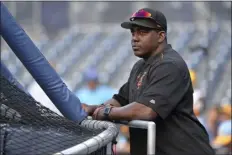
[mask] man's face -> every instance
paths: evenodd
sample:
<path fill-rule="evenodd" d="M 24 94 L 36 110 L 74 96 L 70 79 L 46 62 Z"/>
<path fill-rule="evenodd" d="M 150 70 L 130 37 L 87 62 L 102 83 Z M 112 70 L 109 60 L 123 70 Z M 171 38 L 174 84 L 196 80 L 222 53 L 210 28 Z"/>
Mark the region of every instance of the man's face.
<path fill-rule="evenodd" d="M 164 39 L 163 34 L 164 36 L 163 32 L 157 32 L 154 30 L 148 28 L 140 27 L 136 27 L 136 26 L 131 28 L 132 40 L 131 39 L 132 48 L 134 52 L 135 55 L 141 58 L 147 58 L 151 56 L 157 48 L 161 42 L 163 42 Z"/>
<path fill-rule="evenodd" d="M 91 81 L 87 81 L 89 82 L 87 83 L 90 90 L 92 90 L 96 89 L 96 88 L 98 84 L 96 81 L 92 80 Z"/>

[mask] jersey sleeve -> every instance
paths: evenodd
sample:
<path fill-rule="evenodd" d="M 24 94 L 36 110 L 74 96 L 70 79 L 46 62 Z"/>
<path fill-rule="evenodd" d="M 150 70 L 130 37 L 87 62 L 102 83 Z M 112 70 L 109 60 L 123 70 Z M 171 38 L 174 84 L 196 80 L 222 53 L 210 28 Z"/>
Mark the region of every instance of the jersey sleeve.
<path fill-rule="evenodd" d="M 121 105 L 121 106 L 125 106 L 125 105 L 129 104 L 129 98 L 128 100 L 129 96 L 129 82 L 126 82 L 119 90 L 118 94 L 114 94 L 113 97 L 113 99 L 117 100 Z"/>

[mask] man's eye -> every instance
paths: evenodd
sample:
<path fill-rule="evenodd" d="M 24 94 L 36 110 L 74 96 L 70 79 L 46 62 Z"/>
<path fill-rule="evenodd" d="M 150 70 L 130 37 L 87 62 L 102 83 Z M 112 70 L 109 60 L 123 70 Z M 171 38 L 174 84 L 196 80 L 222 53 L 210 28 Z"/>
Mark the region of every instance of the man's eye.
<path fill-rule="evenodd" d="M 148 31 L 142 30 L 139 31 L 140 34 L 144 34 L 148 33 Z"/>

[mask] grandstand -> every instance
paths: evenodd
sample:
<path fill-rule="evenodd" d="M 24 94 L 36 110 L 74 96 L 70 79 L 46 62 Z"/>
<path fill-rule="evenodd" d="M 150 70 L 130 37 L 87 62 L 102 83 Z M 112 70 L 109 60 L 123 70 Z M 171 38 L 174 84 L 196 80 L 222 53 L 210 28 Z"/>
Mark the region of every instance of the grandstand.
<path fill-rule="evenodd" d="M 209 78 L 206 85 L 209 86 L 209 97 L 211 101 L 218 102 L 224 98 L 231 99 L 230 95 L 231 89 L 226 81 L 230 82 L 231 58 L 231 35 L 230 22 L 222 9 L 230 9 L 223 3 L 217 7 L 219 13 L 214 12 L 215 16 L 212 16 L 210 21 L 205 22 L 205 20 L 199 19 L 200 21 L 193 19 L 193 14 L 198 18 L 194 12 L 196 8 L 200 10 L 202 6 L 198 7 L 194 2 L 188 3 L 189 2 L 178 3 L 172 2 L 165 5 L 161 2 L 143 2 L 136 4 L 129 2 L 101 2 L 97 3 L 98 7 L 94 8 L 91 2 L 76 2 L 74 6 L 78 6 L 76 13 L 81 12 L 83 8 L 93 7 L 92 13 L 94 17 L 88 18 L 80 16 L 73 18 L 77 23 L 66 29 L 64 35 L 60 36 L 54 40 L 50 40 L 45 36 L 50 34 L 39 35 L 39 39 L 36 42 L 37 45 L 48 60 L 56 64 L 56 70 L 65 80 L 72 87 L 71 90 L 75 91 L 83 85 L 83 77 L 81 76 L 85 69 L 91 66 L 97 66 L 99 73 L 101 82 L 108 84 L 114 88 L 118 88 L 127 80 L 131 68 L 137 59 L 132 53 L 130 45 L 130 33 L 120 28 L 120 22 L 129 16 L 134 10 L 142 5 L 148 6 L 154 6 L 154 8 L 161 8 L 167 17 L 168 23 L 168 40 L 172 45 L 184 58 L 190 67 L 197 71 L 198 82 L 197 85 L 199 87 L 203 86 L 206 80 L 205 77 Z M 21 63 L 10 50 L 8 47 L 2 51 L 2 58 L 13 74 L 27 87 L 34 80 L 25 70 Z M 191 52 L 190 47 L 198 45 L 208 48 L 208 57 L 201 48 L 194 52 Z M 209 3 L 209 8 L 215 8 L 216 3 Z M 180 17 L 180 12 L 186 12 L 188 9 L 187 13 Z M 96 16 L 99 20 L 98 21 L 92 20 Z M 31 36 L 38 36 L 34 34 Z M 224 20 L 220 17 L 224 17 Z"/>
<path fill-rule="evenodd" d="M 133 65 L 138 59 L 133 54 L 130 43 L 130 32 L 125 30 L 120 27 L 120 23 L 129 17 L 137 8 L 146 7 L 158 8 L 166 15 L 168 23 L 168 41 L 183 57 L 186 61 L 189 67 L 195 70 L 197 74 L 197 87 L 206 89 L 208 102 L 210 106 L 216 103 L 227 102 L 231 103 L 231 3 L 223 2 L 165 2 L 135 2 L 69 2 L 68 9 L 69 23 L 62 28 L 59 35 L 51 39 L 42 22 L 41 16 L 35 16 L 42 13 L 43 9 L 28 9 L 31 7 L 41 6 L 40 2 L 4 2 L 15 15 L 16 19 L 24 26 L 27 32 L 40 50 L 49 61 L 56 64 L 55 69 L 68 85 L 72 87 L 68 89 L 74 92 L 84 85 L 84 79 L 83 74 L 86 69 L 91 66 L 96 66 L 98 70 L 101 83 L 107 84 L 114 88 L 118 89 L 127 79 Z M 27 88 L 34 80 L 4 41 L 2 39 L 1 55 L 1 59 L 22 84 Z M 51 14 L 56 11 L 55 8 L 50 10 Z M 18 10 L 21 10 L 21 15 L 16 15 Z M 30 16 L 26 16 L 22 19 L 25 14 L 33 14 Z M 207 48 L 208 52 L 206 54 L 203 48 Z M 191 47 L 202 47 L 194 50 Z M 37 21 L 34 19 L 41 19 Z"/>

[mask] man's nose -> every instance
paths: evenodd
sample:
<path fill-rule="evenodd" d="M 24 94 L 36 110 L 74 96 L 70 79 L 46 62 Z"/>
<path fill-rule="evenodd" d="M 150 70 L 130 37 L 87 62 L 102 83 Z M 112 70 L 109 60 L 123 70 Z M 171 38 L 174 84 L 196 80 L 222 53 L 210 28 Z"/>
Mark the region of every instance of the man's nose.
<path fill-rule="evenodd" d="M 137 42 L 139 39 L 138 35 L 135 31 L 132 36 L 132 40 L 133 42 Z"/>

